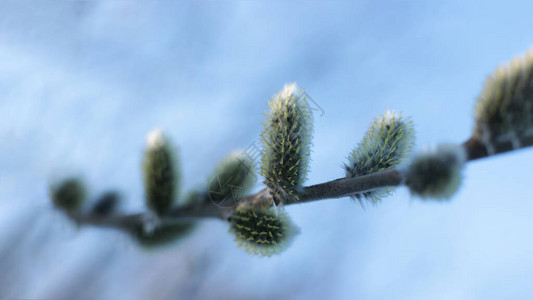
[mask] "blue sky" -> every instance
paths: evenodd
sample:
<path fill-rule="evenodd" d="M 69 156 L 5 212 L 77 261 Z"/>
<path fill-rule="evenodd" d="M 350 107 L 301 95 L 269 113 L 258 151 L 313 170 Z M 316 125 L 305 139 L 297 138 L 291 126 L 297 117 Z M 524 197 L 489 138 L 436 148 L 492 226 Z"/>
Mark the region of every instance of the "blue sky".
<path fill-rule="evenodd" d="M 0 262 L 9 275 L 0 276 L 0 285 L 10 287 L 3 297 L 52 298 L 84 294 L 89 298 L 168 299 L 186 295 L 197 298 L 266 299 L 283 296 L 298 299 L 329 297 L 337 299 L 443 299 L 532 298 L 530 283 L 533 278 L 532 217 L 529 168 L 533 157 L 532 149 L 468 164 L 460 191 L 450 202 L 440 203 L 412 199 L 404 187 L 378 205 L 364 210 L 348 199 L 327 200 L 286 209 L 302 232 L 284 254 L 268 259 L 249 256 L 236 246 L 222 221 L 205 221 L 190 238 L 160 252 L 146 253 L 133 246 L 126 237 L 112 231 L 87 228 L 78 231 L 51 208 L 47 194 L 48 181 L 66 174 L 83 174 L 94 195 L 111 188 L 119 189 L 127 199 L 126 211 L 142 210 L 142 177 L 140 166 L 146 134 L 155 127 L 164 128 L 180 148 L 185 190 L 203 184 L 219 159 L 234 149 L 242 149 L 257 141 L 269 98 L 286 83 L 297 82 L 324 109 L 324 116 L 315 116 L 312 159 L 308 185 L 343 177 L 342 163 L 361 138 L 372 119 L 388 109 L 396 109 L 415 122 L 418 148 L 442 142 L 460 143 L 471 135 L 474 102 L 486 77 L 497 67 L 533 46 L 533 20 L 530 16 L 533 6 L 529 1 L 433 1 L 109 1 L 5 1 L 0 2 L 0 144 L 0 247 L 5 253 Z"/>

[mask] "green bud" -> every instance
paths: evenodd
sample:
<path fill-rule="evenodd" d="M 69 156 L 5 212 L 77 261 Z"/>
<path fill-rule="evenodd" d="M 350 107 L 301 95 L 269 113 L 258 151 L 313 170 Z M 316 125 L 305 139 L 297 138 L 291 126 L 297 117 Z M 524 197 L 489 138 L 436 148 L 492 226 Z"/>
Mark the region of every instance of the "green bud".
<path fill-rule="evenodd" d="M 455 194 L 459 187 L 462 180 L 462 170 L 466 161 L 466 153 L 463 147 L 455 145 L 446 144 L 438 146 L 435 150 L 423 152 L 417 155 L 407 169 L 405 174 L 406 180 L 406 184 L 412 194 L 423 198 L 448 199 Z"/>
<path fill-rule="evenodd" d="M 247 209 L 237 210 L 230 218 L 230 232 L 235 233 L 235 241 L 249 253 L 264 256 L 269 256 L 280 253 L 286 249 L 290 244 L 298 231 L 289 218 L 282 210 L 277 212 L 270 208 L 262 209 Z"/>
<path fill-rule="evenodd" d="M 217 206 L 227 207 L 234 206 L 237 201 L 248 193 L 253 186 L 255 179 L 255 171 L 252 160 L 246 155 L 235 152 L 225 157 L 216 168 L 214 174 L 210 177 L 209 184 L 209 197 Z"/>
<path fill-rule="evenodd" d="M 347 178 L 354 178 L 386 170 L 398 166 L 400 162 L 408 156 L 414 144 L 414 132 L 412 122 L 403 118 L 398 114 L 393 111 L 388 111 L 383 115 L 377 117 L 372 123 L 365 136 L 355 149 L 348 155 L 348 162 L 344 166 Z M 372 191 L 355 194 L 351 197 L 357 199 L 361 204 L 361 199 L 366 199 L 374 204 L 392 193 L 390 188 L 383 188 Z"/>
<path fill-rule="evenodd" d="M 82 204 L 85 198 L 85 189 L 83 184 L 80 179 L 76 178 L 69 178 L 62 181 L 58 184 L 50 187 L 50 196 L 55 206 L 66 211 L 72 212 L 78 210 Z"/>
<path fill-rule="evenodd" d="M 516 58 L 508 65 L 499 67 L 486 81 L 476 104 L 475 117 L 476 121 L 472 136 L 483 143 L 486 147 L 489 155 L 501 152 L 501 149 L 516 149 L 533 145 L 533 50 L 529 50 L 524 57 Z"/>
<path fill-rule="evenodd" d="M 120 203 L 120 195 L 116 192 L 110 191 L 105 193 L 98 199 L 94 205 L 91 210 L 91 214 L 96 215 L 103 216 L 110 215 L 115 213 Z"/>
<path fill-rule="evenodd" d="M 160 130 L 155 130 L 149 133 L 147 141 L 147 148 L 144 155 L 143 165 L 145 194 L 147 206 L 158 215 L 162 215 L 169 211 L 173 205 L 178 194 L 178 187 L 180 179 L 180 174 L 177 167 L 178 161 L 174 153 L 173 146 Z"/>
<path fill-rule="evenodd" d="M 274 96 L 269 104 L 271 110 L 264 125 L 264 130 L 261 135 L 261 140 L 264 150 L 261 162 L 262 163 L 260 173 L 265 179 L 265 183 L 268 187 L 276 204 L 285 202 L 298 200 L 298 194 L 306 177 L 308 170 L 312 132 L 312 125 L 311 112 L 307 103 L 305 93 L 294 84 L 288 84 L 278 94 Z"/>

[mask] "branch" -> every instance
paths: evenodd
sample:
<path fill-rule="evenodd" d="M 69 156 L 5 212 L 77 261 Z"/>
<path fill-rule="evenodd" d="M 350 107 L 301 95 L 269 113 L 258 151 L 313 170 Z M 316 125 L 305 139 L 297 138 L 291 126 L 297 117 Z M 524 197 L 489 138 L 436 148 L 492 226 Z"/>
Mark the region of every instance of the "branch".
<path fill-rule="evenodd" d="M 157 217 L 151 212 L 122 215 L 101 215 L 79 212 L 71 212 L 67 215 L 78 224 L 121 229 L 125 230 L 137 227 L 152 222 L 160 226 L 173 225 L 205 218 L 210 218 L 226 220 L 236 211 L 237 204 L 231 207 L 221 207 L 216 205 L 206 196 L 203 200 L 195 203 L 174 208 L 167 214 Z M 298 201 L 290 201 L 283 205 L 299 204 L 328 199 L 341 198 L 355 194 L 386 187 L 403 185 L 405 181 L 405 175 L 397 168 L 354 178 L 342 178 L 302 188 L 298 195 Z M 466 149 L 468 162 L 489 156 L 485 146 L 473 137 L 461 144 Z M 238 205 L 257 207 L 271 204 L 269 200 L 269 191 L 265 188 L 257 193 L 246 196 L 238 200 Z M 496 153 L 503 153 L 513 150 L 512 146 L 502 144 Z"/>
<path fill-rule="evenodd" d="M 402 184 L 404 179 L 403 173 L 396 169 L 391 169 L 386 171 L 353 178 L 342 178 L 327 182 L 303 188 L 299 201 L 286 204 L 295 204 L 334 198 L 340 198 L 384 187 L 393 186 L 398 186 Z"/>
<path fill-rule="evenodd" d="M 125 230 L 136 235 L 141 243 L 165 242 L 187 231 L 195 219 L 212 218 L 229 221 L 237 242 L 250 252 L 269 256 L 279 251 L 291 235 L 290 221 L 267 208 L 279 205 L 288 205 L 349 196 L 375 203 L 387 195 L 381 188 L 403 185 L 409 188 L 411 194 L 424 199 L 448 200 L 459 188 L 465 163 L 471 161 L 533 145 L 533 51 L 524 57 L 496 71 L 486 82 L 476 104 L 475 123 L 471 138 L 460 145 L 443 144 L 415 156 L 406 168 L 396 168 L 402 160 L 408 156 L 413 144 L 414 135 L 411 121 L 389 111 L 375 119 L 362 140 L 350 154 L 344 166 L 346 177 L 302 188 L 308 169 L 312 131 L 312 117 L 305 92 L 294 84 L 287 85 L 268 103 L 271 109 L 261 135 L 262 150 L 254 145 L 242 154 L 228 156 L 217 166 L 206 192 L 193 193 L 183 198 L 180 206 L 172 207 L 177 194 L 181 176 L 172 144 L 160 130 L 154 130 L 149 135 L 143 162 L 146 203 L 150 212 L 125 215 L 112 214 L 114 201 L 105 198 L 89 212 L 78 212 L 84 197 L 84 188 L 78 179 L 69 179 L 52 189 L 52 202 L 77 223 Z M 217 206 L 234 193 L 234 187 L 246 192 L 252 184 L 251 171 L 257 152 L 261 157 L 261 168 L 259 172 L 264 178 L 265 189 L 242 198 L 233 198 L 235 206 L 227 207 Z"/>
<path fill-rule="evenodd" d="M 181 206 L 173 209 L 166 215 L 159 217 L 154 216 L 152 213 L 141 213 L 126 215 L 113 215 L 105 216 L 87 213 L 72 212 L 67 215 L 78 224 L 121 229 L 125 230 L 141 226 L 151 221 L 155 222 L 158 226 L 172 225 L 202 218 L 217 218 L 222 220 L 226 220 L 236 211 L 236 205 L 231 207 L 220 207 L 211 202 L 208 198 L 197 203 Z M 288 202 L 284 205 L 298 204 L 327 199 L 347 197 L 346 196 L 388 186 L 397 186 L 401 185 L 404 179 L 402 173 L 395 169 L 354 178 L 341 178 L 327 182 L 306 187 L 299 194 L 299 201 Z M 268 189 L 264 189 L 259 192 L 239 199 L 239 205 L 245 205 L 258 206 L 268 204 Z"/>

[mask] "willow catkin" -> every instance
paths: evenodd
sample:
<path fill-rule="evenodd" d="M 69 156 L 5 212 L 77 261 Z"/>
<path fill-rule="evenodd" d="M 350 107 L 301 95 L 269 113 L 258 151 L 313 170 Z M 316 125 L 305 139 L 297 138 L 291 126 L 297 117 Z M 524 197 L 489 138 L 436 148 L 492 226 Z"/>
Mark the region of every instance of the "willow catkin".
<path fill-rule="evenodd" d="M 167 137 L 164 136 L 161 130 L 155 130 L 149 133 L 147 140 L 147 148 L 144 155 L 143 166 L 144 183 L 146 202 L 147 206 L 155 213 L 161 215 L 169 211 L 178 195 L 178 187 L 180 178 L 180 174 L 177 165 L 177 159 L 174 153 L 174 149 Z"/>
<path fill-rule="evenodd" d="M 459 187 L 462 180 L 462 170 L 466 161 L 466 153 L 464 148 L 460 145 L 444 144 L 433 150 L 422 151 L 415 156 L 405 172 L 406 184 L 412 194 L 423 199 L 431 198 L 434 199 L 448 199 L 455 194 Z"/>
<path fill-rule="evenodd" d="M 398 114 L 393 111 L 388 111 L 383 115 L 377 117 L 372 123 L 365 136 L 355 149 L 348 155 L 348 161 L 344 166 L 347 178 L 353 178 L 386 170 L 397 166 L 410 152 L 414 143 L 414 132 L 412 122 L 403 118 Z M 381 188 L 376 190 L 355 194 L 351 197 L 360 201 L 364 198 L 374 204 L 390 194 L 390 188 Z"/>
<path fill-rule="evenodd" d="M 264 208 L 260 209 L 238 209 L 230 218 L 230 232 L 235 233 L 235 241 L 249 253 L 265 256 L 270 256 L 274 254 L 278 254 L 287 248 L 294 237 L 298 232 L 296 228 L 291 222 L 287 214 L 280 210 L 276 211 L 271 208 Z"/>
<path fill-rule="evenodd" d="M 288 84 L 278 94 L 274 96 L 269 104 L 271 110 L 264 125 L 264 129 L 261 135 L 261 140 L 264 150 L 261 161 L 261 168 L 260 173 L 265 177 L 265 183 L 271 192 L 274 202 L 278 204 L 287 201 L 297 201 L 299 192 L 306 177 L 308 170 L 312 132 L 312 122 L 311 113 L 304 92 L 294 84 Z"/>
<path fill-rule="evenodd" d="M 222 160 L 217 166 L 209 181 L 208 194 L 211 201 L 217 205 L 224 207 L 233 206 L 244 196 L 249 192 L 254 183 L 256 178 L 254 164 L 250 157 L 242 153 L 234 152 L 222 159 Z"/>
<path fill-rule="evenodd" d="M 485 82 L 483 89 L 477 101 L 475 111 L 475 126 L 473 132 L 473 137 L 485 146 L 489 155 L 533 145 L 533 50 L 529 50 L 523 57 L 516 58 L 507 65 L 499 67 Z"/>

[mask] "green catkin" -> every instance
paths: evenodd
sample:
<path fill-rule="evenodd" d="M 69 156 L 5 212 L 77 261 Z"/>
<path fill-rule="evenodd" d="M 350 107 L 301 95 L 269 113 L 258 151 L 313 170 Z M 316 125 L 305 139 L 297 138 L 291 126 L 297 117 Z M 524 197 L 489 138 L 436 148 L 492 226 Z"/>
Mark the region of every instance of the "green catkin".
<path fill-rule="evenodd" d="M 516 58 L 507 65 L 499 67 L 485 82 L 483 89 L 477 101 L 475 109 L 475 126 L 473 132 L 473 137 L 485 145 L 489 155 L 498 153 L 503 149 L 518 149 L 527 146 L 533 145 L 533 50 L 529 50 L 523 57 Z"/>
<path fill-rule="evenodd" d="M 235 241 L 249 253 L 264 256 L 269 256 L 280 253 L 287 248 L 298 231 L 290 221 L 286 213 L 280 210 L 276 211 L 271 208 L 264 208 L 262 209 L 239 209 L 230 217 L 229 221 L 231 226 L 229 231 L 235 234 Z"/>
<path fill-rule="evenodd" d="M 192 203 L 197 202 L 205 201 L 206 197 L 203 193 L 196 191 L 191 192 L 180 199 L 178 190 L 181 177 L 178 166 L 178 161 L 174 152 L 175 150 L 168 138 L 164 136 L 161 130 L 154 130 L 148 134 L 147 145 L 147 149 L 144 156 L 143 166 L 146 201 L 148 208 L 160 216 L 165 214 L 175 207 Z M 144 224 L 137 226 L 130 230 L 130 234 L 137 243 L 144 248 L 151 249 L 166 245 L 178 240 L 188 235 L 197 224 L 193 222 L 184 222 L 179 224 L 165 225 L 159 225 L 151 230 L 147 231 Z"/>
<path fill-rule="evenodd" d="M 147 148 L 144 155 L 143 168 L 146 203 L 149 209 L 159 215 L 163 215 L 171 209 L 178 194 L 178 188 L 180 176 L 177 166 L 178 161 L 174 153 L 174 149 L 170 142 L 163 134 L 160 130 L 154 130 L 148 135 L 147 144 Z"/>
<path fill-rule="evenodd" d="M 343 165 L 348 179 L 370 174 L 386 170 L 395 167 L 405 158 L 409 155 L 414 143 L 414 132 L 412 122 L 403 118 L 398 114 L 393 111 L 387 111 L 384 115 L 377 117 L 372 123 L 365 136 L 355 149 L 348 155 L 348 162 Z M 377 190 L 354 194 L 351 197 L 358 200 L 361 204 L 363 198 L 374 204 L 378 202 L 383 198 L 390 195 L 391 191 L 389 188 L 382 188 Z"/>
<path fill-rule="evenodd" d="M 216 168 L 214 173 L 209 180 L 208 194 L 211 201 L 217 205 L 224 207 L 235 205 L 239 199 L 246 195 L 253 186 L 256 178 L 253 162 L 248 156 L 237 152 L 233 152 L 221 161 Z"/>
<path fill-rule="evenodd" d="M 271 111 L 268 115 L 261 136 L 261 140 L 264 151 L 262 156 L 260 173 L 265 179 L 265 183 L 269 189 L 275 204 L 298 200 L 298 194 L 306 177 L 308 170 L 312 132 L 312 115 L 304 92 L 294 84 L 288 84 L 276 95 L 272 98 L 269 104 Z"/>
<path fill-rule="evenodd" d="M 412 195 L 425 199 L 430 198 L 442 200 L 448 199 L 455 194 L 459 187 L 462 180 L 462 170 L 466 160 L 466 152 L 462 146 L 447 144 L 437 146 L 436 150 L 422 152 L 415 156 L 405 173 L 405 182 L 409 189 Z"/>
<path fill-rule="evenodd" d="M 85 198 L 85 189 L 83 184 L 81 180 L 77 178 L 69 178 L 62 181 L 58 184 L 50 187 L 50 196 L 55 206 L 66 211 L 72 212 L 78 210 L 82 204 Z"/>

